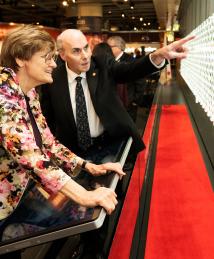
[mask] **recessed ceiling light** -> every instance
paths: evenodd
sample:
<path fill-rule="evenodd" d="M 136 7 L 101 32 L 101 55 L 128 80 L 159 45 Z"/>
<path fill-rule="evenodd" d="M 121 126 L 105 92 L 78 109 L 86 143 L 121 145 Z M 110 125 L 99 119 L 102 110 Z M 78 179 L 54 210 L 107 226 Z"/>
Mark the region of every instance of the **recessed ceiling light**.
<path fill-rule="evenodd" d="M 68 6 L 68 2 L 66 1 L 62 1 L 62 5 L 64 6 Z"/>

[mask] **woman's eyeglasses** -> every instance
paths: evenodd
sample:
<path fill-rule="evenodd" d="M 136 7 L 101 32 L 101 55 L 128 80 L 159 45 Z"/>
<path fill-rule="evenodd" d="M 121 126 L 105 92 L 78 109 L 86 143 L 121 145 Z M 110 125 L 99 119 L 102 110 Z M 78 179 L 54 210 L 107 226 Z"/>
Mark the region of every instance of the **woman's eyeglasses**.
<path fill-rule="evenodd" d="M 57 59 L 57 55 L 54 53 L 55 54 L 51 53 L 49 53 L 43 56 L 40 57 L 44 58 L 46 64 L 50 64 L 52 60 L 53 60 L 55 63 Z"/>

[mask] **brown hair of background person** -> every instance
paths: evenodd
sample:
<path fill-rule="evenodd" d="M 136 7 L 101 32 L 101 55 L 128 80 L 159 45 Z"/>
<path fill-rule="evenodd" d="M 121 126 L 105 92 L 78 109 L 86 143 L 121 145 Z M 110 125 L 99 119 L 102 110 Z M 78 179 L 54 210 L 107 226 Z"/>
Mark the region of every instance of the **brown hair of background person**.
<path fill-rule="evenodd" d="M 106 53 L 112 57 L 114 57 L 111 47 L 107 44 L 109 43 L 103 42 L 99 43 L 94 47 L 94 48 L 92 52 L 92 55 L 95 56 L 101 56 L 105 53 Z"/>

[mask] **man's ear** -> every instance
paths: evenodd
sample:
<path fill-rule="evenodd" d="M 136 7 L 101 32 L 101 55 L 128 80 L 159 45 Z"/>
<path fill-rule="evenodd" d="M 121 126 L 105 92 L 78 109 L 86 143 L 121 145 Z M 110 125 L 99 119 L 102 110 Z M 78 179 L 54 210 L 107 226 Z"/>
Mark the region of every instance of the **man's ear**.
<path fill-rule="evenodd" d="M 67 61 L 65 59 L 65 55 L 63 51 L 59 52 L 59 55 L 63 61 Z"/>
<path fill-rule="evenodd" d="M 18 58 L 14 59 L 16 60 L 16 62 L 20 68 L 24 66 L 24 60 L 22 60 Z"/>

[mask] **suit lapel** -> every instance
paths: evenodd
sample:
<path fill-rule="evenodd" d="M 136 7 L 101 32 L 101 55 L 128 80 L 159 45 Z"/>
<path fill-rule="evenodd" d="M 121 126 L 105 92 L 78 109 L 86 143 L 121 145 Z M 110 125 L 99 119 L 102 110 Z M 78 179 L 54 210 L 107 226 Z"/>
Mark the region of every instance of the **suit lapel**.
<path fill-rule="evenodd" d="M 76 126 L 72 107 L 71 102 L 69 89 L 67 75 L 65 65 L 62 65 L 59 69 L 58 74 L 56 77 L 56 85 L 58 89 L 59 95 L 59 97 L 61 100 L 60 104 L 64 107 L 63 109 L 68 120 L 71 123 Z M 64 93 L 62 94 L 60 94 L 60 93 Z"/>
<path fill-rule="evenodd" d="M 92 64 L 89 71 L 87 72 L 86 76 L 89 89 L 91 96 L 91 97 L 94 103 L 94 101 L 95 95 L 98 83 L 98 78 L 99 74 L 98 73 L 98 68 L 97 70 L 93 64 Z"/>

